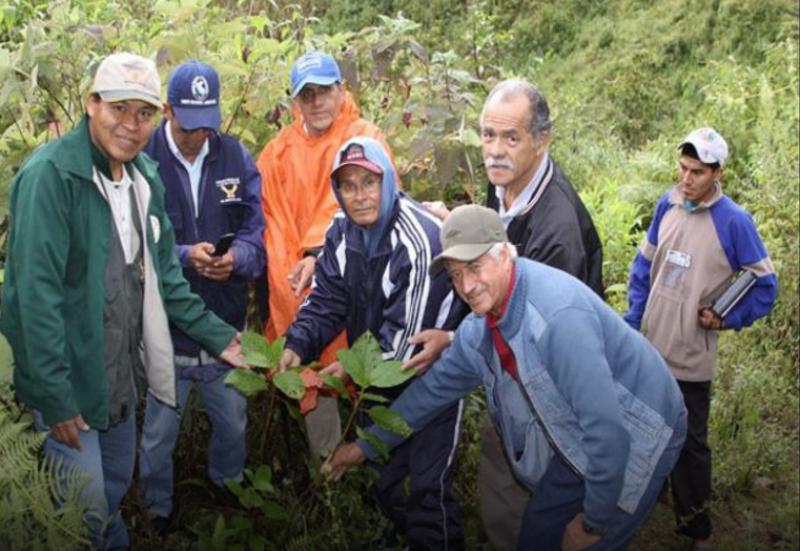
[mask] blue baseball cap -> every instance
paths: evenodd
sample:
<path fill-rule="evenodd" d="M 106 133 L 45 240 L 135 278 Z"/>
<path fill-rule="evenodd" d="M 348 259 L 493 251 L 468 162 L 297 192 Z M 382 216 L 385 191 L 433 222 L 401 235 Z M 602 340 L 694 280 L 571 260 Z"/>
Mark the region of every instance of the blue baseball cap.
<path fill-rule="evenodd" d="M 179 125 L 184 129 L 189 130 L 204 128 L 219 129 L 221 122 L 221 116 L 219 103 L 220 91 L 220 83 L 218 74 L 213 67 L 195 60 L 190 60 L 180 65 L 173 70 L 168 80 L 167 101 L 175 116 Z"/>
<path fill-rule="evenodd" d="M 341 81 L 342 79 L 339 67 L 333 57 L 328 54 L 318 51 L 314 51 L 305 54 L 296 60 L 292 67 L 290 75 L 291 83 L 291 95 L 294 99 L 306 84 L 315 84 L 325 86 Z"/>

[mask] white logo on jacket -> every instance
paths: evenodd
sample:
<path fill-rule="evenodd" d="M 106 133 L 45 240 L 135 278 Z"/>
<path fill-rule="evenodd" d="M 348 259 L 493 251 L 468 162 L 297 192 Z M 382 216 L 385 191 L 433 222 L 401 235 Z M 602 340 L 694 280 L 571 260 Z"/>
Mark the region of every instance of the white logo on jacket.
<path fill-rule="evenodd" d="M 160 231 L 161 231 L 159 219 L 154 215 L 149 215 L 150 222 L 153 235 L 154 242 L 158 242 L 160 238 Z"/>

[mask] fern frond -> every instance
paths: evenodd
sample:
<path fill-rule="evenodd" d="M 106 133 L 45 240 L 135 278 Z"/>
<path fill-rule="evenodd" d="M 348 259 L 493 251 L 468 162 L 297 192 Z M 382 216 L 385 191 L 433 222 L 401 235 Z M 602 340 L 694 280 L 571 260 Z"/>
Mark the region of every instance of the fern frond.
<path fill-rule="evenodd" d="M 75 551 L 88 548 L 87 527 L 84 520 L 85 504 L 81 499 L 81 494 L 87 483 L 87 476 L 73 467 L 65 468 L 62 461 L 38 460 L 47 433 L 30 431 L 30 421 L 14 421 L 20 418 L 20 409 L 11 399 L 2 399 L 0 403 L 0 549 L 11 551 L 20 550 L 44 550 Z M 10 396 L 10 390 L 6 387 L 0 387 L 0 395 Z"/>

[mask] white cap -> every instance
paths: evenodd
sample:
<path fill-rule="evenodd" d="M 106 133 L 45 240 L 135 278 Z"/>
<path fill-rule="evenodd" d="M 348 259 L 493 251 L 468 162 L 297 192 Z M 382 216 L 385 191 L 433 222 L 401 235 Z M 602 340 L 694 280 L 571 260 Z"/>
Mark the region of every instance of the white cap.
<path fill-rule="evenodd" d="M 95 75 L 93 86 L 91 91 L 98 94 L 104 102 L 115 102 L 129 100 L 140 100 L 151 104 L 159 108 L 162 106 L 160 94 L 161 82 L 155 63 L 151 60 L 138 55 L 122 52 L 107 56 L 100 64 Z"/>
<path fill-rule="evenodd" d="M 704 127 L 692 131 L 677 148 L 680 149 L 687 144 L 691 144 L 696 150 L 699 160 L 706 164 L 710 164 L 719 163 L 720 167 L 724 166 L 726 160 L 728 156 L 728 147 L 726 142 L 722 136 L 712 128 Z"/>

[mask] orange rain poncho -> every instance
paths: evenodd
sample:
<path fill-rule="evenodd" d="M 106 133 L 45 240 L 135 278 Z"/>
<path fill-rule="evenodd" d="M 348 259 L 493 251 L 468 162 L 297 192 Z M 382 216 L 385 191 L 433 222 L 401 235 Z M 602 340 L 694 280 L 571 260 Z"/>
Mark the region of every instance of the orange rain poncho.
<path fill-rule="evenodd" d="M 288 274 L 307 251 L 323 245 L 325 233 L 333 215 L 340 208 L 331 189 L 330 174 L 336 152 L 352 136 L 366 136 L 378 139 L 390 151 L 379 129 L 374 125 L 360 118 L 360 112 L 349 92 L 345 92 L 345 98 L 339 115 L 327 132 L 319 137 L 311 137 L 305 131 L 302 116 L 298 108 L 293 109 L 294 121 L 265 146 L 257 162 L 262 178 L 262 207 L 266 221 L 265 240 L 268 261 L 269 319 L 265 327 L 265 337 L 271 341 L 283 335 L 294 319 L 297 311 L 307 292 L 297 298 L 289 285 Z M 324 351 L 319 361 L 324 366 L 336 360 L 336 351 L 347 346 L 344 331 Z"/>

